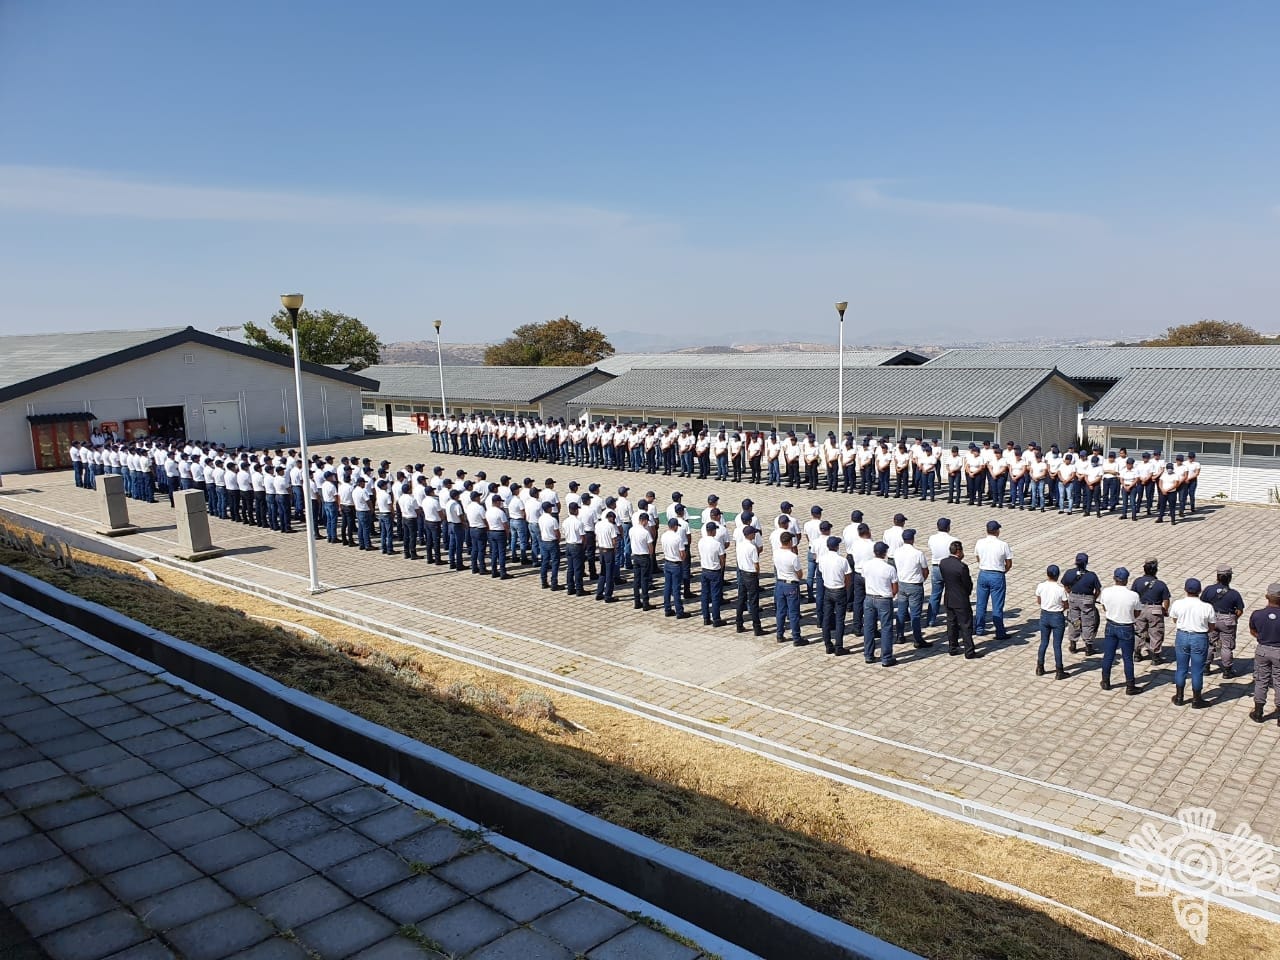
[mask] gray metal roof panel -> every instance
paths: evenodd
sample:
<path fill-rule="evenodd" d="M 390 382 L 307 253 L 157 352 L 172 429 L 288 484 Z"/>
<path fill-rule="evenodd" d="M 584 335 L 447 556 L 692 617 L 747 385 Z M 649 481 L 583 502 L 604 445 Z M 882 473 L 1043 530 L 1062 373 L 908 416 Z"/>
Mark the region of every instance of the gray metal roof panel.
<path fill-rule="evenodd" d="M 1243 345 L 1239 346 L 1172 347 L 1138 346 L 953 349 L 930 361 L 927 366 L 938 368 L 1005 368 L 1055 366 L 1067 376 L 1080 380 L 1117 380 L 1133 369 L 1142 367 L 1223 368 L 1280 368 L 1280 345 Z"/>
<path fill-rule="evenodd" d="M 110 330 L 64 333 L 26 334 L 0 337 L 0 387 L 8 387 L 122 350 L 178 333 L 183 327 L 137 330 Z"/>
<path fill-rule="evenodd" d="M 763 413 L 809 413 L 834 416 L 837 412 L 838 372 L 831 368 L 691 370 L 635 368 L 570 400 L 580 408 L 649 409 L 687 411 L 757 411 Z M 1004 370 L 941 370 L 925 367 L 852 368 L 845 371 L 845 413 L 868 416 L 995 419 L 1004 415 L 1054 372 L 1051 368 Z M 1071 384 L 1083 399 L 1087 395 Z"/>
<path fill-rule="evenodd" d="M 839 351 L 833 350 L 829 352 L 765 352 L 706 354 L 684 353 L 630 353 L 616 354 L 596 363 L 598 369 L 616 375 L 635 368 L 728 369 L 778 368 L 796 367 L 815 368 L 839 366 Z M 870 367 L 883 365 L 899 360 L 921 362 L 926 358 L 906 350 L 845 350 L 844 361 L 846 367 Z"/>
<path fill-rule="evenodd" d="M 1127 373 L 1085 416 L 1090 423 L 1171 425 L 1280 429 L 1280 369 L 1231 369 L 1139 368 Z"/>
<path fill-rule="evenodd" d="M 595 368 L 587 366 L 562 367 L 550 366 L 509 367 L 489 366 L 461 366 L 445 365 L 444 370 L 446 400 L 515 404 L 528 404 L 565 387 L 593 372 Z M 361 371 L 361 375 L 380 381 L 377 396 L 440 399 L 439 368 L 435 365 L 376 365 Z"/>

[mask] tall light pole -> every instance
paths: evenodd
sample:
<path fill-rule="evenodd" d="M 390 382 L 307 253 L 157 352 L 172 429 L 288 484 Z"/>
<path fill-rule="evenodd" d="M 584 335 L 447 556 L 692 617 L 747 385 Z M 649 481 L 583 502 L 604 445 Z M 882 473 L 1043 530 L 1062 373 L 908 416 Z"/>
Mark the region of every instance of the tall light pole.
<path fill-rule="evenodd" d="M 844 318 L 848 305 L 848 301 L 840 301 L 835 304 L 839 317 L 838 403 L 838 445 L 842 445 L 844 441 L 843 419 L 844 403 L 844 330 L 843 326 Z"/>
<path fill-rule="evenodd" d="M 298 315 L 304 300 L 302 293 L 280 295 L 281 303 L 290 316 L 298 419 L 300 454 L 302 462 L 303 497 L 310 586 L 311 594 L 319 593 L 322 589 L 318 577 L 313 504 L 311 493 L 311 468 L 307 445 L 298 328 Z"/>
<path fill-rule="evenodd" d="M 435 329 L 437 340 L 437 352 L 441 399 L 442 401 L 442 419 L 447 417 L 447 403 L 445 397 L 445 387 L 443 369 L 441 342 L 441 329 L 442 323 L 438 318 L 433 324 Z"/>

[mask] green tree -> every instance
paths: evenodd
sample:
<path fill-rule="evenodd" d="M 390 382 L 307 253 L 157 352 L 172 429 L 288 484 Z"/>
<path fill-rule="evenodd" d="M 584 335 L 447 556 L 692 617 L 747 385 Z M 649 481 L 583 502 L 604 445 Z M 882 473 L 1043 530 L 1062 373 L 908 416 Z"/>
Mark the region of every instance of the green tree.
<path fill-rule="evenodd" d="M 484 359 L 485 365 L 508 366 L 581 366 L 590 365 L 614 353 L 614 347 L 597 327 L 584 327 L 566 315 L 554 320 L 517 327 L 507 339 L 486 349 Z"/>
<path fill-rule="evenodd" d="M 299 346 L 303 360 L 324 364 L 350 364 L 354 371 L 379 363 L 379 352 L 382 346 L 375 334 L 357 318 L 329 310 L 314 311 L 301 309 L 298 318 Z M 282 308 L 269 321 L 272 331 L 250 322 L 243 326 L 245 337 L 248 344 L 288 355 L 292 351 L 290 315 Z"/>
<path fill-rule="evenodd" d="M 1197 322 L 1169 327 L 1163 337 L 1143 341 L 1142 345 L 1153 346 L 1208 346 L 1262 344 L 1274 342 L 1257 331 L 1243 324 L 1206 319 Z"/>

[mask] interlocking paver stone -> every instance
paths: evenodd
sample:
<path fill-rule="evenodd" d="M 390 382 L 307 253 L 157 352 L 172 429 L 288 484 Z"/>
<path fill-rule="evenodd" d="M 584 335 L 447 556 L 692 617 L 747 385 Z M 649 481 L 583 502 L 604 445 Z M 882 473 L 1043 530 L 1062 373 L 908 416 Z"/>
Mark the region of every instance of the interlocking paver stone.
<path fill-rule="evenodd" d="M 60 856 L 0 874 L 0 900 L 12 906 L 54 891 L 79 884 L 88 877 L 81 867 L 68 857 Z"/>
<path fill-rule="evenodd" d="M 517 925 L 510 919 L 474 900 L 468 900 L 415 925 L 421 933 L 442 946 L 446 952 L 464 954 L 497 939 Z"/>
<path fill-rule="evenodd" d="M 411 863 L 418 863 L 434 866 L 449 860 L 473 846 L 473 842 L 461 836 L 455 831 L 442 825 L 438 825 L 403 839 L 391 845 L 392 850 Z"/>
<path fill-rule="evenodd" d="M 527 869 L 524 865 L 491 849 L 484 849 L 452 861 L 435 871 L 436 875 L 453 885 L 469 893 L 475 894 L 500 884 L 523 872 Z"/>
<path fill-rule="evenodd" d="M 647 927 L 637 924 L 587 953 L 588 960 L 695 960 L 699 952 Z"/>
<path fill-rule="evenodd" d="M 147 828 L 190 816 L 208 809 L 210 805 L 193 793 L 184 792 L 167 796 L 129 808 L 125 811 L 128 816 L 142 827 Z"/>
<path fill-rule="evenodd" d="M 394 934 L 397 929 L 393 923 L 362 904 L 357 903 L 313 921 L 297 930 L 300 939 L 326 960 L 341 960 Z"/>
<path fill-rule="evenodd" d="M 160 841 L 146 833 L 135 831 L 112 840 L 79 849 L 73 852 L 72 856 L 93 874 L 100 876 L 165 855 L 170 850 Z"/>
<path fill-rule="evenodd" d="M 103 884 L 119 898 L 127 902 L 136 902 L 165 890 L 181 887 L 199 878 L 202 874 L 176 854 L 171 853 L 118 871 L 105 877 Z"/>
<path fill-rule="evenodd" d="M 395 805 L 396 801 L 383 792 L 367 786 L 363 786 L 316 803 L 323 810 L 344 823 L 350 823 Z"/>
<path fill-rule="evenodd" d="M 255 946 L 237 953 L 236 960 L 308 960 L 309 956 L 303 948 L 295 942 L 279 937 L 274 937 L 260 943 Z"/>
<path fill-rule="evenodd" d="M 403 804 L 398 804 L 392 808 L 353 823 L 353 828 L 378 843 L 388 844 L 422 830 L 431 820 L 418 811 Z"/>
<path fill-rule="evenodd" d="M 270 784 L 251 773 L 245 772 L 220 780 L 212 781 L 193 788 L 193 792 L 210 804 L 222 804 L 258 793 L 269 788 Z"/>
<path fill-rule="evenodd" d="M 151 934 L 134 916 L 123 910 L 115 910 L 67 927 L 40 939 L 40 945 L 52 960 L 91 960 L 118 952 L 150 938 Z"/>
<path fill-rule="evenodd" d="M 578 898 L 562 907 L 533 921 L 531 926 L 547 935 L 576 953 L 583 953 L 608 940 L 634 924 L 632 920 L 617 911 L 589 898 Z"/>
<path fill-rule="evenodd" d="M 560 944 L 532 930 L 522 928 L 514 930 L 470 955 L 472 960 L 573 960 L 573 954 Z"/>
<path fill-rule="evenodd" d="M 307 778 L 286 784 L 284 788 L 290 793 L 308 802 L 314 802 L 347 791 L 361 782 L 341 771 L 330 768 Z"/>
<path fill-rule="evenodd" d="M 443 960 L 443 955 L 431 950 L 427 950 L 412 940 L 397 935 L 366 949 L 355 955 L 351 960 Z"/>
<path fill-rule="evenodd" d="M 292 883 L 312 874 L 313 870 L 283 851 L 277 850 L 263 857 L 249 861 L 217 874 L 218 881 L 229 890 L 241 899 L 251 899 Z"/>
<path fill-rule="evenodd" d="M 252 901 L 254 908 L 282 929 L 293 929 L 324 915 L 335 912 L 352 903 L 352 898 L 338 887 L 318 875 L 312 874 L 296 882 L 272 891 Z"/>
<path fill-rule="evenodd" d="M 168 932 L 168 938 L 188 960 L 220 960 L 271 937 L 275 932 L 269 923 L 258 914 L 245 906 L 234 906 L 217 913 L 208 915 Z"/>
<path fill-rule="evenodd" d="M 256 825 L 303 806 L 303 801 L 279 788 L 273 788 L 224 804 L 221 810 L 246 825 Z"/>
<path fill-rule="evenodd" d="M 200 842 L 227 834 L 239 829 L 240 824 L 217 809 L 209 809 L 178 820 L 171 821 L 152 828 L 152 833 L 175 850 L 180 850 Z"/>
<path fill-rule="evenodd" d="M 48 805 L 26 812 L 25 816 L 35 825 L 46 831 L 83 821 L 97 818 L 112 812 L 114 808 L 99 796 L 81 796 L 58 803 Z"/>
<path fill-rule="evenodd" d="M 511 880 L 480 893 L 478 899 L 519 923 L 527 923 L 542 915 L 558 908 L 576 897 L 575 893 L 546 876 L 532 871 L 527 871 Z"/>
<path fill-rule="evenodd" d="M 440 880 L 428 875 L 416 875 L 401 883 L 368 897 L 367 902 L 399 924 L 412 924 L 434 915 L 465 899 L 465 894 Z"/>
<path fill-rule="evenodd" d="M 182 886 L 164 890 L 138 903 L 135 908 L 139 915 L 151 929 L 161 931 L 168 930 L 229 907 L 236 902 L 231 894 L 207 877 L 201 877 Z"/>
<path fill-rule="evenodd" d="M 327 833 L 318 835 L 288 846 L 289 852 L 298 859 L 318 870 L 323 870 L 338 863 L 355 859 L 375 849 L 374 843 L 365 837 L 348 828 L 344 828 Z"/>
<path fill-rule="evenodd" d="M 161 942 L 153 939 L 136 945 L 120 952 L 111 955 L 107 960 L 174 960 L 174 954 Z"/>
<path fill-rule="evenodd" d="M 385 849 L 377 848 L 361 856 L 340 861 L 324 870 L 326 876 L 353 896 L 362 899 L 377 891 L 406 879 L 412 875 L 412 871 L 405 861 Z"/>
<path fill-rule="evenodd" d="M 15 906 L 13 912 L 33 936 L 39 937 L 106 912 L 117 906 L 115 899 L 96 883 L 88 882 L 70 888 L 59 890 Z"/>
<path fill-rule="evenodd" d="M 183 856 L 198 868 L 208 873 L 217 873 L 272 852 L 273 846 L 261 837 L 245 829 L 241 829 L 235 832 L 204 841 L 183 850 Z"/>

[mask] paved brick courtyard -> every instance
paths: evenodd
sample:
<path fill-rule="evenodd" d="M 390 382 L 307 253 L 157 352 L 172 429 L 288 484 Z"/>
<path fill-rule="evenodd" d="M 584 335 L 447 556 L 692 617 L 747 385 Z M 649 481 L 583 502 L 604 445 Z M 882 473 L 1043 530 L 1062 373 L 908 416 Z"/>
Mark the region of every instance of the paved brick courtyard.
<path fill-rule="evenodd" d="M 0 605 L 0 898 L 51 960 L 141 960 L 230 958 L 403 960 L 467 956 L 473 960 L 560 960 L 695 959 L 700 953 L 371 786 L 224 711 L 26 615 Z"/>
<path fill-rule="evenodd" d="M 1176 597 L 1188 575 L 1211 581 L 1217 564 L 1230 562 L 1250 611 L 1260 604 L 1264 585 L 1280 577 L 1280 510 L 1204 503 L 1201 515 L 1176 526 L 895 500 L 431 454 L 427 437 L 379 437 L 318 447 L 319 452 L 434 465 L 538 479 L 599 481 L 607 493 L 626 482 L 634 496 L 651 488 L 664 508 L 677 488 L 690 506 L 702 506 L 713 491 L 731 511 L 748 495 L 769 524 L 783 499 L 791 499 L 802 518 L 816 502 L 839 529 L 857 506 L 878 535 L 900 509 L 925 540 L 943 514 L 970 553 L 988 518 L 999 517 L 1015 555 L 1007 607 L 1012 640 L 984 645 L 988 656 L 975 662 L 946 656 L 944 643 L 927 650 L 900 649 L 894 669 L 824 656 L 821 645 L 798 648 L 757 637 L 633 610 L 629 601 L 610 606 L 539 590 L 536 569 L 513 568 L 514 580 L 501 582 L 322 543 L 318 545 L 324 605 L 403 630 L 412 630 L 613 691 L 686 716 L 712 721 L 833 760 L 1074 831 L 1121 842 L 1145 819 L 1165 820 L 1187 805 L 1213 806 L 1228 829 L 1246 820 L 1272 844 L 1280 840 L 1280 736 L 1273 710 L 1263 726 L 1250 722 L 1252 640 L 1242 636 L 1237 653 L 1243 674 L 1225 682 L 1215 670 L 1205 689 L 1211 708 L 1196 712 L 1171 705 L 1173 665 L 1138 664 L 1140 696 L 1098 689 L 1100 657 L 1068 656 L 1068 680 L 1035 677 L 1034 589 L 1050 561 L 1067 568 L 1078 550 L 1087 550 L 1104 582 L 1117 564 L 1138 571 L 1145 556 L 1156 555 Z M 305 540 L 213 520 L 215 542 L 231 551 L 201 569 L 247 580 L 284 596 L 307 598 Z M 94 495 L 75 490 L 69 473 L 5 478 L 11 490 L 0 506 L 87 533 L 97 522 Z M 129 503 L 133 519 L 147 530 L 128 539 L 132 548 L 167 554 L 176 542 L 169 506 Z M 807 605 L 804 635 L 817 635 Z"/>

